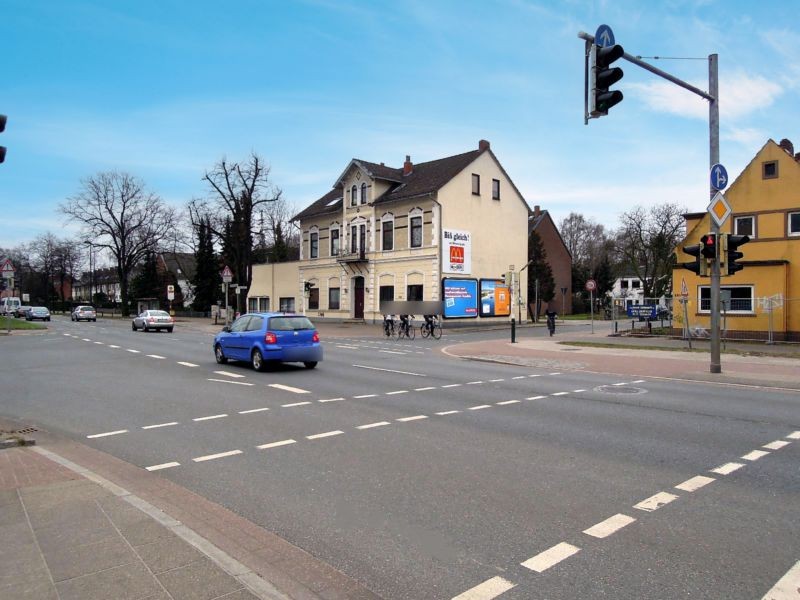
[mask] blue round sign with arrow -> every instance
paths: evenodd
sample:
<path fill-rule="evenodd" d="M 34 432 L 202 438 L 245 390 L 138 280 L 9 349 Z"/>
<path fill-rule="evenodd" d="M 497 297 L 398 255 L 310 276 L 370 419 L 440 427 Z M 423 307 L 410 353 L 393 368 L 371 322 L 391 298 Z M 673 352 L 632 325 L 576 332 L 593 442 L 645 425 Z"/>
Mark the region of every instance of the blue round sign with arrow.
<path fill-rule="evenodd" d="M 717 163 L 711 167 L 710 174 L 710 181 L 712 188 L 719 191 L 723 190 L 727 186 L 728 180 L 728 176 L 727 171 L 722 164 Z"/>
<path fill-rule="evenodd" d="M 598 28 L 595 34 L 595 38 L 594 42 L 597 46 L 604 47 L 610 47 L 615 45 L 615 38 L 612 29 L 608 25 L 602 24 Z"/>

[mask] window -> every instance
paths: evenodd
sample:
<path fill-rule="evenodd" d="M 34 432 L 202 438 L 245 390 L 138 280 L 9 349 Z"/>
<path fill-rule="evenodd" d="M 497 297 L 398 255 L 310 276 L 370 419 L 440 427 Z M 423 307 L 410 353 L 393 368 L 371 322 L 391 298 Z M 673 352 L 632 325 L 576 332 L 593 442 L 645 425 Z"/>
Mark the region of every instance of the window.
<path fill-rule="evenodd" d="M 380 286 L 379 291 L 379 298 L 380 302 L 390 302 L 394 300 L 394 285 L 386 285 L 384 286 Z"/>
<path fill-rule="evenodd" d="M 251 318 L 250 316 L 242 316 L 234 322 L 231 326 L 231 332 L 240 332 L 245 331 L 249 322 Z"/>
<path fill-rule="evenodd" d="M 340 229 L 337 227 L 332 227 L 330 231 L 330 252 L 331 256 L 338 256 L 340 251 Z"/>
<path fill-rule="evenodd" d="M 629 285 L 629 284 L 628 280 L 624 279 L 622 279 L 620 283 L 621 290 L 622 289 L 628 289 Z"/>
<path fill-rule="evenodd" d="M 329 288 L 328 292 L 329 294 L 328 302 L 328 306 L 329 310 L 340 310 L 340 288 Z"/>
<path fill-rule="evenodd" d="M 252 316 L 246 327 L 246 331 L 260 331 L 263 325 L 264 318 L 259 316 Z"/>
<path fill-rule="evenodd" d="M 492 198 L 496 200 L 500 200 L 500 181 L 496 179 L 492 179 Z"/>
<path fill-rule="evenodd" d="M 309 310 L 319 310 L 319 287 L 314 287 L 309 290 L 309 295 L 308 306 Z"/>
<path fill-rule="evenodd" d="M 367 187 L 366 183 L 362 183 L 361 188 L 360 204 L 366 204 L 367 202 Z"/>
<path fill-rule="evenodd" d="M 258 310 L 258 299 L 256 298 L 248 298 L 248 312 L 257 312 Z"/>
<path fill-rule="evenodd" d="M 800 236 L 800 211 L 795 213 L 788 213 L 788 236 Z"/>
<path fill-rule="evenodd" d="M 318 232 L 311 232 L 310 235 L 310 258 L 318 258 L 318 254 L 319 236 Z"/>
<path fill-rule="evenodd" d="M 778 178 L 778 161 L 771 161 L 762 163 L 762 179 Z"/>
<path fill-rule="evenodd" d="M 744 217 L 736 217 L 734 220 L 734 233 L 737 235 L 746 235 L 751 237 L 751 238 L 755 236 L 755 216 L 746 216 Z"/>
<path fill-rule="evenodd" d="M 407 301 L 423 301 L 423 286 L 424 285 L 420 284 L 407 285 Z"/>
<path fill-rule="evenodd" d="M 281 297 L 279 300 L 279 312 L 294 312 L 295 308 L 295 299 L 292 297 Z"/>
<path fill-rule="evenodd" d="M 351 250 L 350 248 L 351 253 L 357 253 L 358 249 L 358 226 L 354 225 L 351 228 Z"/>
<path fill-rule="evenodd" d="M 382 250 L 386 251 L 393 250 L 393 231 L 394 225 L 393 220 L 387 219 L 382 221 Z"/>
<path fill-rule="evenodd" d="M 480 195 L 480 176 L 477 174 L 472 174 L 472 194 L 476 195 Z"/>
<path fill-rule="evenodd" d="M 261 297 L 258 299 L 259 303 L 259 312 L 268 312 L 270 309 L 270 298 L 268 297 Z"/>
<path fill-rule="evenodd" d="M 638 280 L 632 280 L 631 283 L 631 288 L 634 289 L 640 288 L 640 286 L 641 282 Z"/>
<path fill-rule="evenodd" d="M 314 326 L 308 318 L 303 316 L 293 316 L 289 317 L 278 316 L 270 318 L 268 328 L 273 331 L 291 331 L 314 330 Z"/>
<path fill-rule="evenodd" d="M 727 313 L 752 313 L 754 301 L 753 298 L 753 286 L 721 286 L 721 292 L 730 292 L 730 303 L 727 309 Z M 700 286 L 700 313 L 706 313 L 710 312 L 710 286 Z"/>
<path fill-rule="evenodd" d="M 350 207 L 351 206 L 356 206 L 357 204 L 357 188 L 354 184 L 351 189 Z"/>
<path fill-rule="evenodd" d="M 422 216 L 414 216 L 410 218 L 410 246 L 413 248 L 417 248 L 422 247 L 423 243 L 422 237 Z"/>

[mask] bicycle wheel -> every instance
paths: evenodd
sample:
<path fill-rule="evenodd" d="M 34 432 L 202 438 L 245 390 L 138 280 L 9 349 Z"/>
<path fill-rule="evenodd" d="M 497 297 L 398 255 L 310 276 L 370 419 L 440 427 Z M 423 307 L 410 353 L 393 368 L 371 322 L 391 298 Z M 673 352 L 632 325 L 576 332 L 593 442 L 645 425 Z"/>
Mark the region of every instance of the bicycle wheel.
<path fill-rule="evenodd" d="M 422 338 L 426 338 L 430 336 L 431 332 L 427 324 L 428 323 L 424 323 L 420 325 L 420 331 Z"/>
<path fill-rule="evenodd" d="M 432 329 L 432 334 L 435 340 L 436 339 L 441 339 L 442 335 L 442 328 L 441 324 L 436 324 Z"/>
<path fill-rule="evenodd" d="M 395 340 L 399 340 L 403 335 L 403 329 L 401 324 L 397 324 L 394 328 L 394 332 Z"/>
<path fill-rule="evenodd" d="M 416 332 L 416 328 L 412 325 L 410 323 L 407 328 L 406 335 L 411 340 L 415 339 Z"/>

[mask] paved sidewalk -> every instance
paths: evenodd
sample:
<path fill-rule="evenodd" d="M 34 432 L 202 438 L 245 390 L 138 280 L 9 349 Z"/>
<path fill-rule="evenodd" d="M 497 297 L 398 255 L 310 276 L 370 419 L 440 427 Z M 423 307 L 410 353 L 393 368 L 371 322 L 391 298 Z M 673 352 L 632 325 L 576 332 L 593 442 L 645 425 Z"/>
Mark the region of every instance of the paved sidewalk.
<path fill-rule="evenodd" d="M 72 600 L 197 600 L 379 600 L 377 595 L 294 546 L 231 512 L 155 475 L 77 443 L 58 439 L 44 432 L 36 432 L 37 446 L 0 449 L 0 598 Z M 14 424 L 0 419 L 0 428 L 8 430 Z"/>

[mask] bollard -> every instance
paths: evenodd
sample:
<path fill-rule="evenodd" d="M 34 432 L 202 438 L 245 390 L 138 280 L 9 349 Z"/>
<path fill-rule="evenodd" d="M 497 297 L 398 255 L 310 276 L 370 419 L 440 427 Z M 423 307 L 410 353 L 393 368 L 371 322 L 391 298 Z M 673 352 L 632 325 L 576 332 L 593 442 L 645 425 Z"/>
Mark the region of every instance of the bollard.
<path fill-rule="evenodd" d="M 516 323 L 514 317 L 512 317 L 511 322 L 511 343 L 516 343 Z"/>

